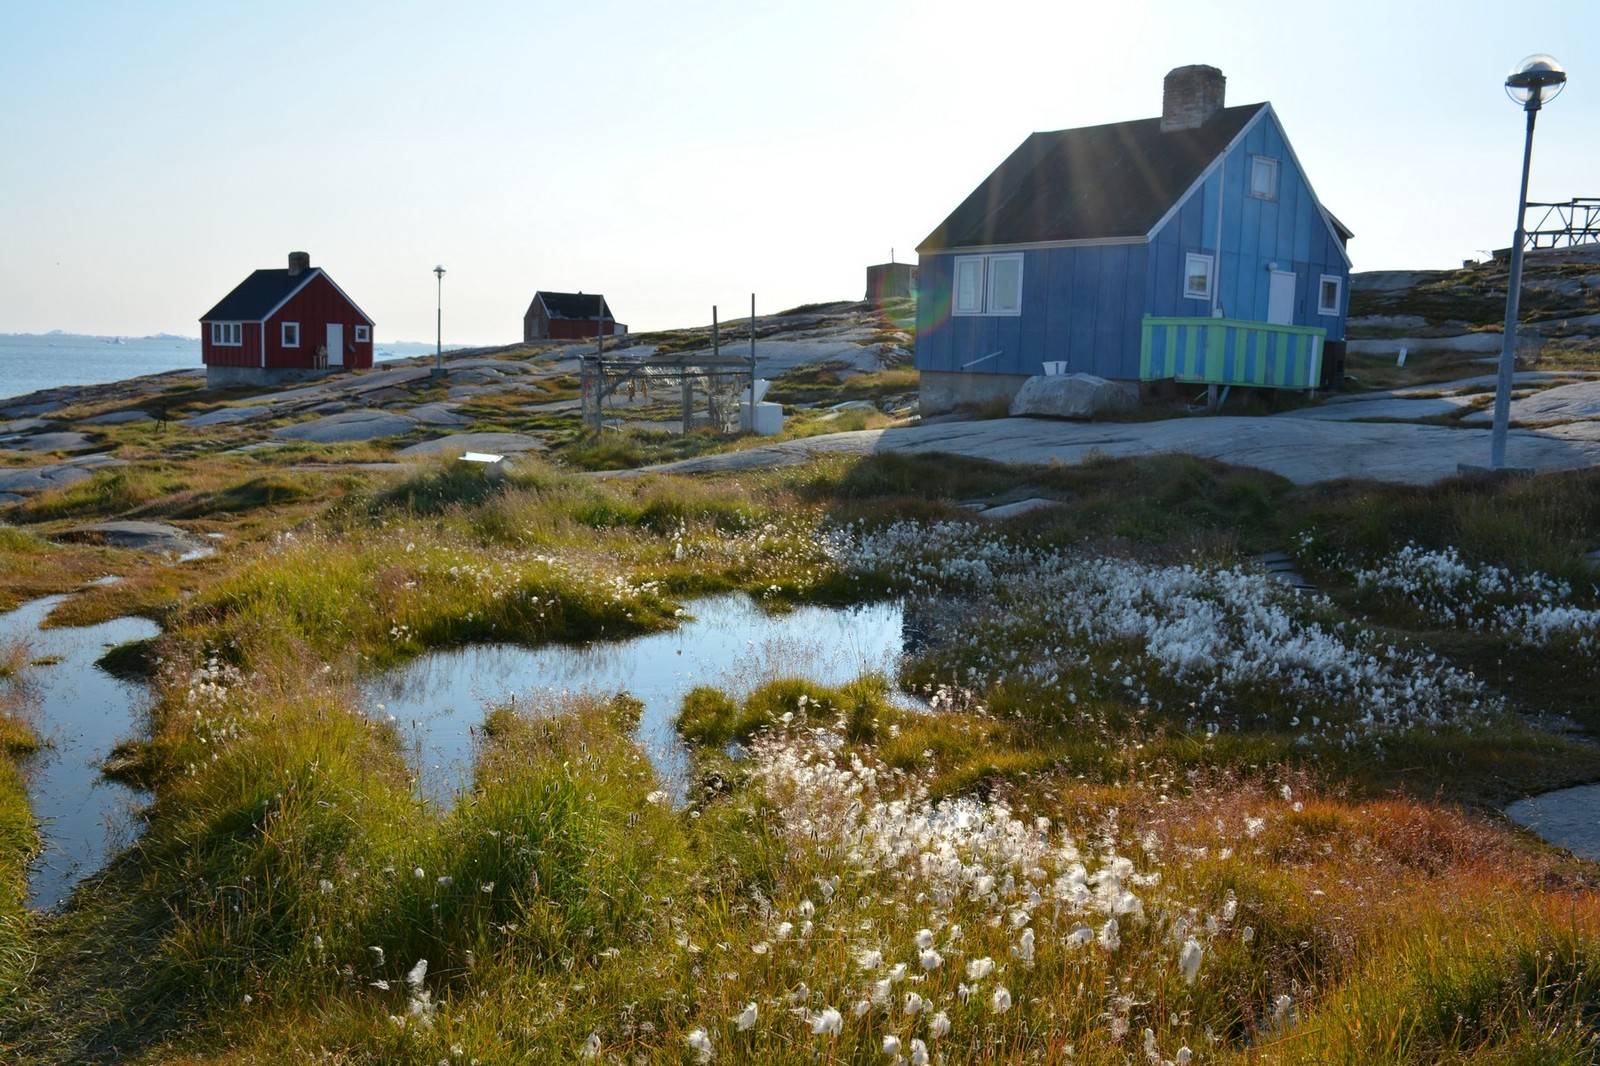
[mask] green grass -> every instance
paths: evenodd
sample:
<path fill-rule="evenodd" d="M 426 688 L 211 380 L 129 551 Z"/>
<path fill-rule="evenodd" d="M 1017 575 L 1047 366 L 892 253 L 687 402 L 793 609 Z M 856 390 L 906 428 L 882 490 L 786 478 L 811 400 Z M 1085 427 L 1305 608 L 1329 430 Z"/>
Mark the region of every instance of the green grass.
<path fill-rule="evenodd" d="M 772 603 L 865 599 L 905 580 L 902 573 L 843 575 L 818 533 L 832 524 L 946 523 L 1049 553 L 1070 549 L 1166 563 L 1229 564 L 1263 549 L 1290 546 L 1333 598 L 1305 609 L 1330 625 L 1381 626 L 1382 641 L 1427 647 L 1538 704 L 1589 715 L 1593 678 L 1572 662 L 1523 657 L 1503 680 L 1491 670 L 1507 649 L 1355 595 L 1348 569 L 1406 542 L 1455 546 L 1470 559 L 1577 578 L 1582 554 L 1600 544 L 1592 474 L 1408 489 L 1294 486 L 1271 476 L 1175 457 L 1036 467 L 887 454 L 721 478 L 594 479 L 531 460 L 496 484 L 458 462 L 308 481 L 261 460 L 228 467 L 203 485 L 167 485 L 181 467 L 45 502 L 38 531 L 103 507 L 229 509 L 230 550 L 202 566 L 80 595 L 80 614 L 144 607 L 163 618 L 149 735 L 119 751 L 125 769 L 154 792 L 146 835 L 57 916 L 3 918 L 0 1048 L 14 1062 L 574 1061 L 591 1037 L 620 1061 L 693 1061 L 686 1039 L 704 1027 L 723 1062 L 885 1062 L 883 1038 L 923 1039 L 953 1062 L 1142 1061 L 1145 1028 L 1167 1061 L 1184 1045 L 1212 1062 L 1594 1062 L 1600 921 L 1594 872 L 1461 809 L 1600 775 L 1600 755 L 1507 715 L 1473 729 L 1412 729 L 1370 746 L 1298 741 L 1295 695 L 1265 683 L 1231 692 L 1222 711 L 1190 709 L 1185 687 L 1137 662 L 1141 642 L 1076 648 L 1042 619 L 1011 618 L 991 642 L 918 649 L 901 677 L 826 687 L 793 675 L 736 691 L 697 687 L 677 716 L 693 762 L 685 780 L 661 781 L 632 740 L 640 707 L 628 698 L 526 701 L 485 714 L 468 788 L 445 810 L 416 799 L 398 733 L 358 715 L 357 681 L 429 649 L 474 641 L 586 641 L 669 627 L 688 595 L 741 587 Z M 1121 913 L 1120 947 L 1067 943 L 1079 921 L 1103 930 L 1106 913 L 1070 899 L 1072 862 L 1092 894 L 1116 855 L 1140 910 Z M 944 573 L 931 555 L 921 610 L 972 616 L 1005 599 L 995 581 Z M 9 589 L 63 561 L 109 558 L 0 525 Z M 962 688 L 971 666 L 1047 643 L 1063 674 Z M 991 527 L 961 505 L 1038 495 L 1058 506 Z M 26 838 L 0 834 L 0 883 L 18 897 Z M 893 706 L 889 685 L 946 686 L 932 713 Z M 0 778 L 0 832 L 30 824 L 15 781 Z M 1064 850 L 996 859 L 983 841 L 1042 841 Z M 934 930 L 943 965 L 923 971 L 914 944 L 921 928 Z M 813 1035 L 805 1019 L 828 1005 L 843 1012 L 838 1036 Z M 933 1036 L 932 1011 L 906 1013 L 913 990 L 950 1017 L 951 1036 Z M 924 846 L 916 834 L 978 824 L 991 833 Z M 1177 966 L 1188 936 L 1205 948 L 1193 982 Z M 753 1002 L 761 1021 L 747 1033 L 731 1021 Z M 1119 688 L 1128 676 L 1153 698 L 1143 705 Z M 1023 958 L 1021 928 L 1037 933 L 1037 957 Z M 24 670 L 0 665 L 0 692 Z M 1212 713 L 1240 729 L 1206 732 Z M 894 1006 L 871 1000 L 884 979 Z M 985 957 L 996 973 L 966 976 Z"/>
<path fill-rule="evenodd" d="M 39 740 L 24 716 L 24 694 L 21 687 L 26 676 L 28 655 L 25 644 L 9 642 L 0 645 L 0 987 L 13 988 L 21 981 L 31 956 L 31 923 L 25 909 L 27 867 L 39 850 L 40 841 L 28 799 L 21 763 L 39 748 Z"/>

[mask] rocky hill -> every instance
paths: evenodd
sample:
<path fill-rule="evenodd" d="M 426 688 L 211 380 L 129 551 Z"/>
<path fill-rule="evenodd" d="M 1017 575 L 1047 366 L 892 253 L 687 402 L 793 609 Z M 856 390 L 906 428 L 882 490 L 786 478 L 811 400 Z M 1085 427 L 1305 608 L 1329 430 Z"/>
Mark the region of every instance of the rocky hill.
<path fill-rule="evenodd" d="M 1403 346 L 1411 353 L 1428 352 L 1491 355 L 1500 352 L 1507 291 L 1508 260 L 1497 258 L 1451 270 L 1366 272 L 1352 276 L 1349 329 L 1352 355 L 1394 354 Z M 1527 364 L 1542 358 L 1600 357 L 1600 244 L 1538 251 L 1525 256 L 1518 334 L 1528 339 L 1518 357 Z"/>

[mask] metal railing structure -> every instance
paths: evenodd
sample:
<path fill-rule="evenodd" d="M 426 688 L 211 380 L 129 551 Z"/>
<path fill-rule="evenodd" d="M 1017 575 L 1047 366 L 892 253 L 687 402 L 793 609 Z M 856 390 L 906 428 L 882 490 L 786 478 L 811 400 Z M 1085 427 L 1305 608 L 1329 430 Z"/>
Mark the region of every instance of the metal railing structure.
<path fill-rule="evenodd" d="M 1525 230 L 1525 248 L 1529 250 L 1573 246 L 1600 242 L 1600 198 L 1574 198 L 1565 203 L 1547 203 L 1529 202 L 1524 205 L 1525 212 L 1544 209 L 1538 223 Z"/>
<path fill-rule="evenodd" d="M 581 358 L 581 395 L 584 426 L 592 430 L 633 427 L 685 433 L 708 428 L 716 432 L 731 433 L 741 429 L 741 402 L 749 398 L 754 376 L 753 360 L 744 357 L 691 354 L 662 356 L 586 355 Z"/>

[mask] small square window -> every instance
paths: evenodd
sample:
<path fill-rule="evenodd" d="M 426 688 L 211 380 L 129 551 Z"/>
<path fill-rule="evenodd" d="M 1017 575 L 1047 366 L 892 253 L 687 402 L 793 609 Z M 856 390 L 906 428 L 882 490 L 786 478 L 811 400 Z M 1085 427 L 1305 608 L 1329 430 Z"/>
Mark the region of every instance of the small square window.
<path fill-rule="evenodd" d="M 354 331 L 354 338 L 356 343 L 368 343 L 370 340 L 370 327 L 363 325 L 356 325 Z"/>
<path fill-rule="evenodd" d="M 300 343 L 300 331 L 298 322 L 282 322 L 281 341 L 283 347 L 298 347 Z"/>
<path fill-rule="evenodd" d="M 1184 295 L 1190 298 L 1210 300 L 1212 292 L 1212 273 L 1213 261 L 1210 255 L 1187 254 L 1184 287 Z"/>
<path fill-rule="evenodd" d="M 1322 275 L 1320 279 L 1318 309 L 1319 315 L 1337 316 L 1340 312 L 1342 289 L 1342 283 L 1340 278 L 1336 276 Z"/>
<path fill-rule="evenodd" d="M 1277 199 L 1278 161 L 1270 157 L 1252 156 L 1250 187 L 1250 196 L 1263 199 Z"/>

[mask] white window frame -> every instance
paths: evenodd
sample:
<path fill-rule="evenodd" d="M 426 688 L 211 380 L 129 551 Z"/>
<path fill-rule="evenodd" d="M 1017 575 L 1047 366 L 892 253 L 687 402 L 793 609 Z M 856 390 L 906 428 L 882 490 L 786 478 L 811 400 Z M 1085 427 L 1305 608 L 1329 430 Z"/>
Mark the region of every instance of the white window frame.
<path fill-rule="evenodd" d="M 984 299 L 986 284 L 986 256 L 965 256 L 955 258 L 952 277 L 952 314 L 958 316 L 975 316 L 984 314 Z M 963 303 L 963 271 L 976 270 L 976 281 L 967 288 L 971 295 L 971 303 Z"/>
<path fill-rule="evenodd" d="M 1186 298 L 1211 301 L 1214 284 L 1214 257 L 1206 254 L 1188 253 L 1186 257 L 1184 274 L 1182 279 L 1183 293 Z M 1189 281 L 1194 274 L 1194 267 L 1198 264 L 1203 264 L 1204 268 L 1205 285 L 1203 291 L 1195 291 L 1190 288 Z"/>
<path fill-rule="evenodd" d="M 1319 295 L 1318 308 L 1319 315 L 1336 316 L 1340 314 L 1340 308 L 1343 293 L 1342 280 L 1339 276 L 1322 274 L 1320 278 L 1318 291 Z M 1333 287 L 1333 299 L 1331 304 L 1325 301 L 1324 296 L 1330 283 Z"/>
<path fill-rule="evenodd" d="M 211 343 L 215 346 L 242 346 L 242 322 L 212 322 L 211 327 Z"/>
<path fill-rule="evenodd" d="M 298 322 L 290 322 L 286 321 L 281 323 L 280 338 L 282 347 L 300 347 L 300 326 Z"/>
<path fill-rule="evenodd" d="M 987 314 L 998 316 L 1021 316 L 1022 308 L 1023 256 L 1019 253 L 990 255 L 986 265 L 985 302 Z M 1004 267 L 1015 263 L 1015 282 L 1014 305 L 1003 306 L 997 296 L 997 281 L 1001 272 L 997 267 Z"/>
<path fill-rule="evenodd" d="M 1251 155 L 1251 171 L 1249 187 L 1251 197 L 1272 201 L 1278 199 L 1279 162 L 1276 158 L 1259 155 Z M 1268 176 L 1264 183 L 1258 182 L 1257 176 L 1264 173 Z M 1265 191 L 1257 186 L 1261 184 L 1265 184 Z"/>
<path fill-rule="evenodd" d="M 956 316 L 1020 316 L 1022 312 L 1024 273 L 1024 257 L 1022 253 L 1001 253 L 990 255 L 959 256 L 955 259 L 952 276 L 952 314 Z M 1015 303 L 1002 305 L 995 291 L 1001 272 L 997 267 L 1008 267 L 1015 264 Z M 971 301 L 963 301 L 962 273 L 976 271 L 975 283 L 969 287 Z"/>
<path fill-rule="evenodd" d="M 355 343 L 366 343 L 370 342 L 370 327 L 363 325 L 356 325 L 354 328 L 354 339 Z"/>

